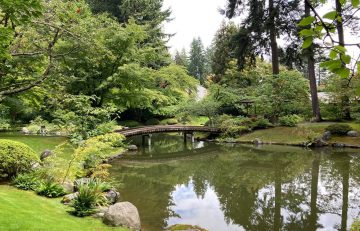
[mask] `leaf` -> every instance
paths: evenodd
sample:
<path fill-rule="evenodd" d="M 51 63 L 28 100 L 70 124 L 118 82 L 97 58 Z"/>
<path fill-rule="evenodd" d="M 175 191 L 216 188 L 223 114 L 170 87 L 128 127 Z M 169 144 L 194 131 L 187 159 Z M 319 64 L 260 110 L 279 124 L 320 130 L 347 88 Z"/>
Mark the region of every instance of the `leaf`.
<path fill-rule="evenodd" d="M 307 16 L 309 17 L 304 18 L 299 22 L 298 26 L 307 26 L 314 22 L 315 21 L 315 17 L 311 16 Z"/>
<path fill-rule="evenodd" d="M 357 72 L 359 75 L 360 71 L 360 62 L 357 62 Z"/>
<path fill-rule="evenodd" d="M 339 76 L 343 78 L 347 78 L 350 74 L 350 69 L 346 68 L 347 67 L 344 67 L 337 69 L 333 72 L 335 73 L 339 75 Z"/>
<path fill-rule="evenodd" d="M 325 61 L 320 64 L 320 66 L 325 68 L 333 72 L 334 71 L 337 69 L 341 68 L 342 67 L 342 63 L 341 60 L 337 59 L 338 60 L 333 60 Z"/>
<path fill-rule="evenodd" d="M 345 64 L 349 64 L 351 61 L 351 56 L 347 55 L 341 55 L 341 59 Z"/>
<path fill-rule="evenodd" d="M 352 5 L 355 9 L 356 8 L 359 6 L 360 1 L 358 0 L 351 0 Z"/>
<path fill-rule="evenodd" d="M 336 20 L 335 19 L 337 15 L 337 12 L 335 11 L 331 11 L 327 13 L 322 17 L 324 18 L 332 20 Z"/>
<path fill-rule="evenodd" d="M 347 51 L 345 47 L 343 46 L 338 45 L 333 48 L 339 52 L 339 53 L 343 54 Z"/>
<path fill-rule="evenodd" d="M 338 52 L 336 50 L 332 49 L 329 54 L 330 59 L 335 59 L 337 56 Z"/>
<path fill-rule="evenodd" d="M 302 45 L 302 48 L 305 49 L 311 46 L 313 42 L 313 37 L 309 37 L 305 39 Z"/>
<path fill-rule="evenodd" d="M 307 36 L 311 36 L 315 34 L 316 33 L 312 30 L 308 29 L 304 29 L 300 31 L 300 35 L 304 37 Z"/>

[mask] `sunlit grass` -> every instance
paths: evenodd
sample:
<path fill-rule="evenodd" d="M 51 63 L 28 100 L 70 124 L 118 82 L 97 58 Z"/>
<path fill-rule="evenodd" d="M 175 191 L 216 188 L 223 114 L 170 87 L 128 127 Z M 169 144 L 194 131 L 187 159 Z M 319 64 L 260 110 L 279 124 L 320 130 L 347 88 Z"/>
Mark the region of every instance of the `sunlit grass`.
<path fill-rule="evenodd" d="M 0 230 L 5 231 L 16 231 L 20 230 L 33 231 L 72 231 L 85 230 L 91 231 L 114 230 L 116 229 L 104 225 L 101 220 L 90 217 L 84 218 L 80 218 L 70 215 L 67 211 L 71 210 L 71 208 L 60 203 L 60 199 L 50 199 L 38 196 L 34 192 L 18 190 L 18 189 L 5 185 L 0 185 L 0 202 L 1 206 L 0 213 Z M 124 228 L 117 228 L 116 230 L 122 231 L 129 230 Z"/>

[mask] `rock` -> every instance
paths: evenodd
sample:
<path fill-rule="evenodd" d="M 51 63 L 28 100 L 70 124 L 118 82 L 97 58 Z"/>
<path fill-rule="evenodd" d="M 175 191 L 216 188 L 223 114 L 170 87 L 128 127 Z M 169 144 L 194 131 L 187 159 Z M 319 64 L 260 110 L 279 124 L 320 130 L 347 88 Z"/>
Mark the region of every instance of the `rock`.
<path fill-rule="evenodd" d="M 99 207 L 98 208 L 97 214 L 96 212 L 93 216 L 93 217 L 98 218 L 103 218 L 105 214 L 105 212 L 110 208 L 101 206 Z"/>
<path fill-rule="evenodd" d="M 326 146 L 328 145 L 326 141 L 323 140 L 323 138 L 316 138 L 311 144 L 311 146 L 316 147 L 321 147 Z"/>
<path fill-rule="evenodd" d="M 40 156 L 40 159 L 43 160 L 48 157 L 52 155 L 53 154 L 51 150 L 46 150 L 42 152 Z"/>
<path fill-rule="evenodd" d="M 345 147 L 345 144 L 339 143 L 336 143 L 332 144 L 332 146 L 337 148 L 341 148 Z"/>
<path fill-rule="evenodd" d="M 255 145 L 261 145 L 263 142 L 262 143 L 261 139 L 257 138 L 255 138 L 253 142 L 254 142 Z"/>
<path fill-rule="evenodd" d="M 108 225 L 117 227 L 119 226 L 123 226 L 127 227 L 136 231 L 140 231 L 141 230 L 141 226 L 139 214 L 137 209 L 134 205 L 129 202 L 120 202 L 110 206 L 108 210 L 105 212 L 103 222 Z"/>
<path fill-rule="evenodd" d="M 74 192 L 76 193 L 69 194 L 64 196 L 61 202 L 65 204 L 69 204 L 70 202 L 78 197 L 79 193 L 80 192 Z"/>
<path fill-rule="evenodd" d="M 327 131 L 323 133 L 322 138 L 325 142 L 326 141 L 330 140 L 331 136 L 331 132 L 329 131 Z"/>
<path fill-rule="evenodd" d="M 177 225 L 173 225 L 165 229 L 167 230 L 164 231 L 176 231 L 174 230 L 179 231 L 207 231 L 207 230 L 202 228 L 198 226 L 189 225 L 183 224 L 175 224 Z"/>
<path fill-rule="evenodd" d="M 32 164 L 31 167 L 32 170 L 36 170 L 37 169 L 41 166 L 40 163 L 36 162 Z"/>
<path fill-rule="evenodd" d="M 55 132 L 56 137 L 57 136 L 61 136 L 62 135 L 60 131 L 56 131 L 58 132 Z"/>
<path fill-rule="evenodd" d="M 135 145 L 129 145 L 128 148 L 128 150 L 133 151 L 137 151 L 138 149 L 139 148 Z"/>
<path fill-rule="evenodd" d="M 25 127 L 24 126 L 21 130 L 21 133 L 24 134 L 30 134 L 30 131 Z"/>
<path fill-rule="evenodd" d="M 62 185 L 66 193 L 73 193 L 74 191 L 74 184 L 71 182 L 64 182 Z"/>
<path fill-rule="evenodd" d="M 350 130 L 352 131 L 347 132 L 347 136 L 354 137 L 358 137 L 359 135 L 360 134 L 356 131 Z"/>
<path fill-rule="evenodd" d="M 110 190 L 106 192 L 105 191 L 105 196 L 109 203 L 111 204 L 115 204 L 120 198 L 120 193 L 114 190 Z"/>

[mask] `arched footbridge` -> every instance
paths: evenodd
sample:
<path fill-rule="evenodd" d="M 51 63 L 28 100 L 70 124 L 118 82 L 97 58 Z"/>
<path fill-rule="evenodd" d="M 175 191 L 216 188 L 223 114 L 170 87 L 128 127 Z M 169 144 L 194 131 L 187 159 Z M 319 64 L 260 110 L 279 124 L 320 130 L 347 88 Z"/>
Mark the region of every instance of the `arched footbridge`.
<path fill-rule="evenodd" d="M 193 137 L 194 132 L 204 132 L 213 134 L 217 134 L 221 132 L 220 129 L 214 127 L 202 126 L 196 126 L 176 125 L 156 125 L 152 126 L 142 126 L 144 127 L 127 128 L 114 131 L 125 136 L 126 137 L 141 135 L 143 136 L 143 142 L 145 142 L 145 137 L 149 138 L 148 139 L 148 144 L 151 145 L 151 134 L 156 133 L 163 133 L 180 132 L 184 134 L 184 138 L 185 142 L 189 135 L 193 143 L 194 141 L 194 135 Z"/>

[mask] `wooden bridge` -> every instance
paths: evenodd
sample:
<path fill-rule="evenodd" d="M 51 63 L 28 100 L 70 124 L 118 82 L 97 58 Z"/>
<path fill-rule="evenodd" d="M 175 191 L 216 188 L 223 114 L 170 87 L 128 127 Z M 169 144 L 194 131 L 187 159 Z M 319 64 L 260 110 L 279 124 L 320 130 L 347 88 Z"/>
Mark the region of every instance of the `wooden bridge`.
<path fill-rule="evenodd" d="M 220 133 L 220 129 L 212 127 L 204 126 L 195 126 L 175 125 L 156 125 L 152 126 L 147 126 L 131 128 L 116 130 L 115 132 L 119 133 L 125 136 L 125 137 L 129 137 L 138 135 L 142 135 L 143 137 L 143 143 L 145 143 L 145 139 L 147 136 L 148 140 L 148 144 L 150 147 L 151 143 L 151 134 L 156 133 L 182 132 L 184 135 L 184 141 L 186 142 L 188 136 L 190 136 L 192 142 L 194 142 L 194 132 L 202 132 L 211 133 L 215 134 Z"/>

